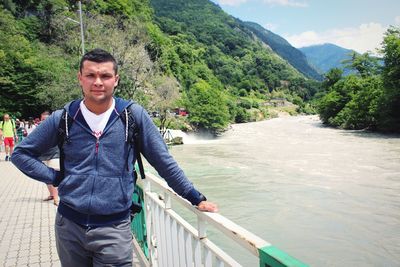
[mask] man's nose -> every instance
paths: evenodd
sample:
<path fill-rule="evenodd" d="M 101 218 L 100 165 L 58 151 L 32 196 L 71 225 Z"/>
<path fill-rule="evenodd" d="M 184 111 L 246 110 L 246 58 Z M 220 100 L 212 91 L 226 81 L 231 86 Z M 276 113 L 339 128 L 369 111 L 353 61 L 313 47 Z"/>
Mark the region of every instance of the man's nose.
<path fill-rule="evenodd" d="M 102 80 L 100 76 L 96 76 L 95 81 L 95 83 L 94 81 L 95 85 L 102 85 Z"/>

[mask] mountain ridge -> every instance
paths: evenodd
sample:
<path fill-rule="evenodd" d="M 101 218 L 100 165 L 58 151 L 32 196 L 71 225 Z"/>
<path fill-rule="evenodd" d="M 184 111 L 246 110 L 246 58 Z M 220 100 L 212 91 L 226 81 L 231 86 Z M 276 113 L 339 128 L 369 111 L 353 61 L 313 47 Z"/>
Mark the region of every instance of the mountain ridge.
<path fill-rule="evenodd" d="M 247 21 L 242 23 L 251 30 L 260 40 L 268 45 L 275 52 L 290 63 L 294 67 L 303 74 L 311 78 L 318 80 L 322 80 L 321 74 L 311 65 L 309 63 L 306 56 L 298 49 L 294 47 L 285 39 L 269 30 L 254 22 Z"/>
<path fill-rule="evenodd" d="M 307 58 L 310 64 L 316 67 L 321 73 L 327 73 L 330 69 L 334 68 L 338 68 L 344 70 L 344 74 L 346 75 L 350 73 L 350 71 L 346 69 L 345 64 L 344 66 L 343 61 L 350 59 L 352 54 L 357 52 L 353 50 L 344 48 L 334 44 L 330 43 L 323 43 L 325 44 L 320 44 L 302 47 L 298 49 L 303 52 Z"/>

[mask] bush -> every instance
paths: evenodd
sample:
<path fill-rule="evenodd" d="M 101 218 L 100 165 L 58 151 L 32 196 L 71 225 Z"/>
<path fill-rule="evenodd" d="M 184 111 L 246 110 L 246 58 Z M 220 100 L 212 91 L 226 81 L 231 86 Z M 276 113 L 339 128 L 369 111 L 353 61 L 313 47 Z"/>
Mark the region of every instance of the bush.
<path fill-rule="evenodd" d="M 249 113 L 244 108 L 240 107 L 239 107 L 237 111 L 236 117 L 235 118 L 235 122 L 238 123 L 242 123 L 249 122 L 251 117 Z"/>

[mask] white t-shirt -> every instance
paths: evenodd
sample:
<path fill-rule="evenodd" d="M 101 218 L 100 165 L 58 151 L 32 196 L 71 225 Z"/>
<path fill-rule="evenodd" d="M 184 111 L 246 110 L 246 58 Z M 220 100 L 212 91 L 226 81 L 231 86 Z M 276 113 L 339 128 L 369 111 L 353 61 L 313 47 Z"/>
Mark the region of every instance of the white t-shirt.
<path fill-rule="evenodd" d="M 29 129 L 29 125 L 26 125 L 25 128 L 27 132 L 27 136 L 28 135 L 36 128 L 36 125 L 32 124 L 30 128 Z"/>
<path fill-rule="evenodd" d="M 111 114 L 115 107 L 115 101 L 114 98 L 111 106 L 108 110 L 103 113 L 98 115 L 94 113 L 89 110 L 88 109 L 84 103 L 84 101 L 81 101 L 80 106 L 81 111 L 84 118 L 87 123 L 92 131 L 93 135 L 97 138 L 100 138 L 105 128 Z"/>

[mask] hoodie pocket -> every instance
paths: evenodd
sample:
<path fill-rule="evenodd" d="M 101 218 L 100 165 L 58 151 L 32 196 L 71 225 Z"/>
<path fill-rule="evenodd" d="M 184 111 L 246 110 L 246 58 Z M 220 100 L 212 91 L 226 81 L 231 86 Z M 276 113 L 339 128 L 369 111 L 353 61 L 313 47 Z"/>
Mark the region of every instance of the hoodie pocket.
<path fill-rule="evenodd" d="M 127 194 L 127 185 L 124 178 L 120 176 L 114 177 L 97 176 L 94 185 L 92 197 L 91 207 L 91 211 L 96 214 L 108 214 L 117 213 L 128 209 L 131 201 Z"/>
<path fill-rule="evenodd" d="M 59 188 L 58 186 L 59 195 L 62 201 L 77 210 L 84 213 L 88 213 L 88 209 L 90 204 L 90 198 L 92 191 L 93 184 L 95 180 L 93 175 L 69 175 L 61 182 Z"/>
<path fill-rule="evenodd" d="M 64 177 L 58 186 L 58 191 L 62 191 L 63 187 L 68 183 L 68 181 L 71 177 L 71 175 L 70 175 L 66 177 Z"/>

